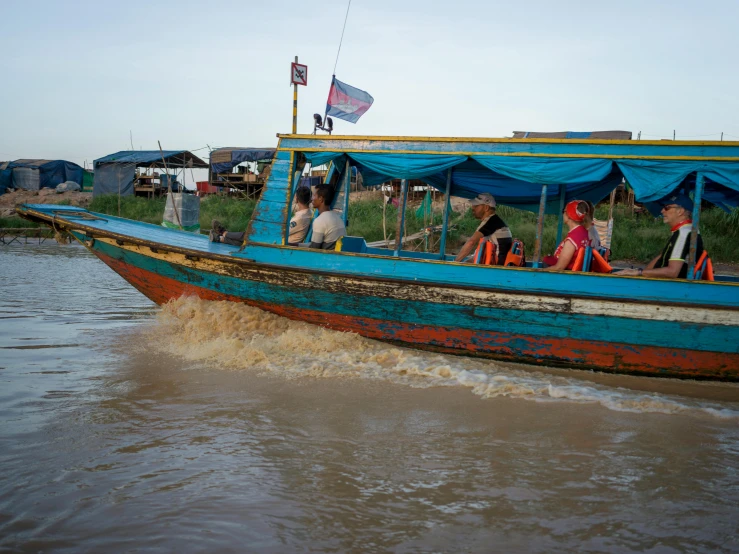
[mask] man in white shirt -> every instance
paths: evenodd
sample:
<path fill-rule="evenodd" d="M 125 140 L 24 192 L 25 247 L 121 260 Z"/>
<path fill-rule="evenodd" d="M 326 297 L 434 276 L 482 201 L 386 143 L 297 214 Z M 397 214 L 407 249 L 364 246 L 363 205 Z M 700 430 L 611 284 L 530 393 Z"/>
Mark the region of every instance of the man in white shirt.
<path fill-rule="evenodd" d="M 334 190 L 332 186 L 328 184 L 316 185 L 312 201 L 314 208 L 319 211 L 318 217 L 313 221 L 312 234 L 310 248 L 323 249 L 333 249 L 338 239 L 346 235 L 346 230 L 341 216 L 330 208 L 332 202 L 334 197 Z"/>
<path fill-rule="evenodd" d="M 302 186 L 297 189 L 295 196 L 296 209 L 294 214 L 289 223 L 289 230 L 288 245 L 296 246 L 304 240 L 309 230 L 312 217 L 311 212 L 309 208 L 309 204 L 311 200 L 311 192 L 309 187 Z"/>

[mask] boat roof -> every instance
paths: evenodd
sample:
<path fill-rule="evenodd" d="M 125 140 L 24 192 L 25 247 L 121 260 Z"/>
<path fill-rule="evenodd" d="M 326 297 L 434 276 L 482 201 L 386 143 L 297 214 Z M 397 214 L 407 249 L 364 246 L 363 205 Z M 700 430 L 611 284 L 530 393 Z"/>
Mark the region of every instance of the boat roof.
<path fill-rule="evenodd" d="M 543 185 L 547 186 L 546 213 L 559 213 L 563 194 L 567 201 L 575 198 L 598 202 L 624 180 L 632 187 L 637 200 L 654 210 L 664 198 L 677 191 L 692 192 L 698 174 L 704 179 L 703 198 L 726 210 L 739 206 L 739 142 L 707 141 L 644 141 L 578 138 L 490 138 L 320 135 L 279 135 L 278 151 L 300 152 L 313 167 L 331 163 L 343 170 L 347 161 L 362 173 L 365 186 L 377 185 L 392 179 L 419 179 L 440 190 L 445 190 L 447 177 L 451 175 L 451 195 L 470 198 L 482 193 L 491 193 L 499 203 L 537 212 Z"/>

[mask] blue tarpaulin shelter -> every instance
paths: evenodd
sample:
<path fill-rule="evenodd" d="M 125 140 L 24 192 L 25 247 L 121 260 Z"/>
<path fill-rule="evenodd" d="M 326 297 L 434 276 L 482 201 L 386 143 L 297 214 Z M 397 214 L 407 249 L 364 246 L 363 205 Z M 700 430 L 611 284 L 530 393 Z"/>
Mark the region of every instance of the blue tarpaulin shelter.
<path fill-rule="evenodd" d="M 208 164 L 187 150 L 179 151 L 165 151 L 153 150 L 151 151 L 121 151 L 95 160 L 93 166 L 95 171 L 93 185 L 93 196 L 104 194 L 112 194 L 129 195 L 134 193 L 134 180 L 136 167 L 157 168 L 165 169 L 165 163 L 168 169 L 191 168 L 207 168 Z"/>
<path fill-rule="evenodd" d="M 229 147 L 216 149 L 212 151 L 210 157 L 210 167 L 213 174 L 226 172 L 230 172 L 236 166 L 244 162 L 252 162 L 270 160 L 274 157 L 275 148 Z"/>
<path fill-rule="evenodd" d="M 7 188 L 15 188 L 29 190 L 38 190 L 42 188 L 54 188 L 58 185 L 67 181 L 73 181 L 82 186 L 84 169 L 73 162 L 62 160 L 30 159 L 19 159 L 13 161 L 0 164 L 0 195 Z"/>

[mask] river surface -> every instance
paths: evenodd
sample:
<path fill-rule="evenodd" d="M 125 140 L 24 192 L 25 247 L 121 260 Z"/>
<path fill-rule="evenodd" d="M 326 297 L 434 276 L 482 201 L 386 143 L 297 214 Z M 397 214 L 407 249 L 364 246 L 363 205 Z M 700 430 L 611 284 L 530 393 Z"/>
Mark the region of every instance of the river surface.
<path fill-rule="evenodd" d="M 613 376 L 419 353 L 287 320 L 245 306 L 181 299 L 163 308 L 156 307 L 82 247 L 46 244 L 0 246 L 0 552 L 714 552 L 739 552 L 739 387 L 734 385 Z"/>

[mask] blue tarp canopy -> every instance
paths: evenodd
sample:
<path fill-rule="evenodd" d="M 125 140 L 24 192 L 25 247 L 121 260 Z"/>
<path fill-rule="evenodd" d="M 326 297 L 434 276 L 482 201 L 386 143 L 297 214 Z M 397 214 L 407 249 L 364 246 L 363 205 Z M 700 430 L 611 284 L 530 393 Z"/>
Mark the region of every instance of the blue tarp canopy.
<path fill-rule="evenodd" d="M 207 168 L 208 164 L 198 157 L 188 151 L 137 151 L 122 151 L 94 160 L 94 167 L 93 196 L 104 194 L 119 194 L 123 196 L 133 194 L 135 189 L 133 183 L 136 167 L 142 167 L 174 170 L 184 168 Z"/>
<path fill-rule="evenodd" d="M 54 188 L 65 181 L 73 181 L 82 186 L 84 169 L 77 164 L 64 160 L 26 159 L 20 159 L 3 164 L 0 168 L 0 186 L 37 190 L 43 188 Z M 35 174 L 30 185 L 32 179 L 28 179 L 29 173 Z"/>
<path fill-rule="evenodd" d="M 207 168 L 208 164 L 201 159 L 190 152 L 185 150 L 181 151 L 166 151 L 160 152 L 159 150 L 145 151 L 122 151 L 94 160 L 94 168 L 97 169 L 100 165 L 109 164 L 131 164 L 137 167 L 141 166 L 150 167 L 165 168 L 164 159 L 169 168 L 181 168 L 184 166 L 188 168 Z"/>
<path fill-rule="evenodd" d="M 729 209 L 739 205 L 739 162 L 730 161 L 652 160 L 626 159 L 499 155 L 482 154 L 458 155 L 415 153 L 352 153 L 323 151 L 304 153 L 307 159 L 314 167 L 332 162 L 339 168 L 344 168 L 347 159 L 362 172 L 365 186 L 377 185 L 392 179 L 419 179 L 442 191 L 446 188 L 447 171 L 451 169 L 451 195 L 470 198 L 484 192 L 493 194 L 498 203 L 537 212 L 543 184 L 548 185 L 546 212 L 555 214 L 559 212 L 561 187 L 566 187 L 565 200 L 569 201 L 576 198 L 596 203 L 605 197 L 625 178 L 634 191 L 637 200 L 648 204 L 658 202 L 677 189 L 693 190 L 697 171 L 705 176 L 704 199 L 724 209 Z"/>
<path fill-rule="evenodd" d="M 211 152 L 210 161 L 212 173 L 218 173 L 229 172 L 236 166 L 244 162 L 253 162 L 267 160 L 271 160 L 274 156 L 276 148 L 231 147 L 215 149 Z"/>

